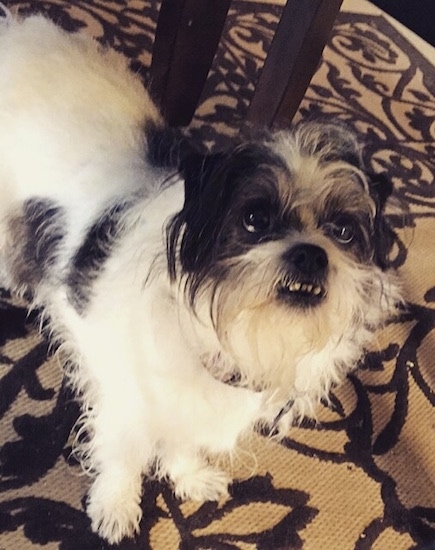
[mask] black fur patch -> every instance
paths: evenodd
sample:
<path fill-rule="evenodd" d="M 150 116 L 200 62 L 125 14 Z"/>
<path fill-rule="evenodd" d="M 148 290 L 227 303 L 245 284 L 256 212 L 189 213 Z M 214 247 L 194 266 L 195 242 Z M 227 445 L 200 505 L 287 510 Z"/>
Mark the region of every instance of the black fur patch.
<path fill-rule="evenodd" d="M 384 270 L 388 268 L 389 262 L 389 256 L 393 248 L 395 240 L 395 234 L 393 230 L 389 225 L 388 220 L 384 214 L 386 202 L 393 191 L 393 187 L 392 183 L 385 173 L 376 174 L 370 173 L 368 174 L 370 193 L 376 205 L 376 214 L 374 222 L 374 233 L 373 237 L 374 245 L 374 259 L 376 264 Z"/>
<path fill-rule="evenodd" d="M 11 245 L 9 252 L 11 259 L 11 266 L 12 276 L 16 285 L 26 287 L 31 293 L 44 277 L 49 277 L 51 269 L 56 261 L 59 246 L 65 234 L 64 213 L 62 208 L 50 200 L 34 198 L 28 200 L 23 204 L 22 211 L 11 219 L 9 223 L 9 229 L 11 236 Z"/>
<path fill-rule="evenodd" d="M 76 252 L 70 263 L 70 267 L 66 281 L 69 288 L 69 300 L 77 311 L 81 314 L 83 314 L 92 295 L 92 283 L 97 279 L 107 260 L 111 256 L 112 252 L 118 241 L 121 225 L 121 220 L 124 214 L 129 207 L 129 203 L 118 203 L 105 210 L 99 219 L 88 229 L 83 242 Z"/>
<path fill-rule="evenodd" d="M 148 147 L 147 159 L 150 164 L 157 168 L 178 168 L 182 158 L 189 155 L 193 150 L 187 139 L 183 136 L 182 131 L 178 128 L 174 128 L 163 126 L 157 126 L 154 122 L 148 121 L 145 127 L 145 134 Z"/>

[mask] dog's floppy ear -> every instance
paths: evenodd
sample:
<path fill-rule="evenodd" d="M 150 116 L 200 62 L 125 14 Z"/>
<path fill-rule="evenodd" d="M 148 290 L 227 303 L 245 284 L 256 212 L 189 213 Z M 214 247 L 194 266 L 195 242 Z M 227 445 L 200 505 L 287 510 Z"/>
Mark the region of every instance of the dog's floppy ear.
<path fill-rule="evenodd" d="M 377 212 L 383 212 L 385 208 L 386 203 L 393 191 L 393 187 L 392 183 L 385 173 L 381 173 L 377 174 L 368 172 L 370 173 L 367 174 L 369 186 L 369 190 L 370 194 L 376 205 Z"/>
<path fill-rule="evenodd" d="M 344 122 L 336 120 L 333 121 L 329 118 L 320 118 L 315 121 L 301 122 L 295 126 L 295 131 L 301 148 L 301 152 L 308 156 L 315 156 L 323 162 L 344 161 L 358 168 L 362 168 L 362 164 L 361 147 L 356 134 L 352 128 Z"/>
<path fill-rule="evenodd" d="M 388 258 L 394 244 L 395 239 L 395 235 L 385 216 L 385 205 L 393 190 L 393 186 L 390 180 L 385 173 L 374 174 L 369 172 L 367 175 L 369 186 L 369 192 L 376 206 L 376 212 L 374 222 L 374 259 L 376 264 L 383 269 L 388 268 Z"/>
<path fill-rule="evenodd" d="M 179 128 L 173 128 L 150 120 L 146 122 L 144 130 L 147 146 L 147 160 L 153 166 L 159 168 L 178 168 L 182 159 L 186 156 L 193 150 L 191 144 L 185 137 Z"/>
<path fill-rule="evenodd" d="M 199 199 L 203 195 L 205 188 L 216 184 L 216 173 L 224 161 L 225 157 L 224 153 L 208 154 L 202 154 L 191 149 L 189 150 L 185 149 L 179 165 L 179 170 L 184 179 L 185 185 L 185 207 L 192 201 Z M 218 193 L 223 191 L 222 186 L 219 187 L 214 190 Z"/>
<path fill-rule="evenodd" d="M 232 199 L 235 191 L 256 173 L 258 167 L 266 162 L 270 163 L 273 158 L 267 149 L 258 144 L 252 143 L 237 147 L 230 152 L 205 155 L 195 153 L 185 156 L 180 163 L 180 170 L 185 182 L 185 199 L 183 209 L 173 219 L 168 227 L 167 236 L 167 249 L 169 273 L 173 280 L 176 275 L 176 256 L 177 252 L 183 270 L 189 273 L 206 271 L 214 261 L 221 245 L 222 229 L 228 211 L 231 207 Z"/>
<path fill-rule="evenodd" d="M 225 155 L 221 153 L 206 155 L 190 151 L 180 159 L 179 170 L 184 179 L 185 195 L 183 208 L 171 221 L 167 229 L 167 252 L 169 275 L 173 281 L 177 274 L 176 258 L 178 254 L 181 261 L 182 269 L 188 272 L 201 270 L 213 245 L 214 235 L 218 229 L 218 220 L 225 201 L 224 196 L 228 191 L 219 174 L 222 170 Z"/>
<path fill-rule="evenodd" d="M 210 206 L 205 211 L 208 219 L 212 213 L 219 213 L 228 203 L 238 183 L 248 180 L 255 174 L 261 165 L 282 164 L 278 157 L 274 156 L 269 148 L 260 144 L 253 142 L 234 147 L 233 151 L 204 155 L 185 148 L 185 153 L 181 159 L 179 169 L 185 181 L 185 208 L 192 202 L 198 202 L 197 207 Z"/>

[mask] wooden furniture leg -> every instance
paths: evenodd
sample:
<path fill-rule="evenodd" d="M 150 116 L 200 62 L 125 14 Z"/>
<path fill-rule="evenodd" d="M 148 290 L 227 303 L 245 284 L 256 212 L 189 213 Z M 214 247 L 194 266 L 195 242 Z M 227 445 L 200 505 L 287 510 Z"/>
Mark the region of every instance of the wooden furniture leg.
<path fill-rule="evenodd" d="M 282 125 L 290 123 L 300 104 L 311 79 L 315 71 L 343 0 L 287 0 L 283 12 L 254 92 L 247 116 L 248 120 L 256 125 Z"/>
<path fill-rule="evenodd" d="M 160 106 L 169 126 L 183 126 L 189 124 L 196 108 L 217 48 L 222 32 L 231 0 L 162 0 L 157 26 L 150 71 L 150 90 L 154 99 Z"/>
<path fill-rule="evenodd" d="M 157 27 L 150 72 L 150 89 L 153 97 L 160 106 L 169 126 L 183 126 L 190 123 L 198 103 L 222 33 L 231 0 L 162 0 Z M 287 0 L 247 113 L 247 120 L 256 125 L 280 125 L 289 124 L 298 108 L 316 68 L 343 0 Z"/>

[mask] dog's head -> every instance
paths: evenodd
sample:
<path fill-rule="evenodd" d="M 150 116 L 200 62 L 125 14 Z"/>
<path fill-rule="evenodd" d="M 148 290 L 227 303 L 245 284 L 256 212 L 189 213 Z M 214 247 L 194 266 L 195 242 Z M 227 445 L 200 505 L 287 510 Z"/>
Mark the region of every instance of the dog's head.
<path fill-rule="evenodd" d="M 238 363 L 258 361 L 263 371 L 295 357 L 323 348 L 332 340 L 338 342 L 346 332 L 356 331 L 356 326 L 376 326 L 383 318 L 389 302 L 387 280 L 384 273 L 391 239 L 382 214 L 391 186 L 386 179 L 369 175 L 363 165 L 359 146 L 353 133 L 341 125 L 305 123 L 288 132 L 278 132 L 261 142 L 247 143 L 228 153 L 202 157 L 191 157 L 184 162 L 185 202 L 183 209 L 172 221 L 168 229 L 168 260 L 171 279 L 183 283 L 192 308 L 207 307 L 219 337 L 237 357 Z M 253 378 L 263 378 L 257 372 Z"/>

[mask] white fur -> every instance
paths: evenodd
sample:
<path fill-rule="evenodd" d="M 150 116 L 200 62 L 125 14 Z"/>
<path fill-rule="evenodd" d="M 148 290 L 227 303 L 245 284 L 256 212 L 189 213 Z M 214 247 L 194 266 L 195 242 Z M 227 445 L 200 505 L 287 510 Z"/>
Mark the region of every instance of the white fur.
<path fill-rule="evenodd" d="M 0 26 L 0 255 L 4 285 L 16 287 L 11 267 L 10 219 L 30 197 L 47 197 L 64 208 L 67 233 L 56 265 L 34 291 L 34 306 L 43 307 L 67 364 L 68 375 L 83 403 L 83 423 L 90 441 L 80 449 L 85 468 L 96 477 L 89 494 L 88 509 L 93 529 L 113 544 L 139 530 L 142 475 L 152 473 L 170 479 L 180 498 L 217 499 L 227 491 L 229 476 L 207 464 L 208 458 L 220 453 L 233 453 L 240 438 L 251 432 L 258 423 L 271 423 L 288 400 L 295 397 L 295 406 L 279 423 L 283 434 L 294 418 L 311 411 L 322 397 L 351 370 L 373 336 L 369 328 L 382 324 L 398 295 L 388 276 L 379 269 L 359 267 L 314 227 L 299 239 L 326 247 L 333 272 L 327 304 L 311 315 L 271 305 L 268 280 L 273 281 L 279 268 L 277 258 L 291 243 L 291 238 L 264 244 L 244 258 L 244 285 L 229 299 L 224 299 L 221 313 L 226 334 L 217 332 L 209 316 L 208 296 L 200 299 L 195 317 L 181 294 L 182 285 L 170 283 L 166 270 L 164 223 L 183 206 L 183 183 L 176 174 L 169 185 L 166 180 L 171 175 L 146 165 L 143 126 L 148 119 L 160 124 L 160 116 L 138 79 L 130 73 L 123 59 L 111 51 L 103 51 L 93 42 L 81 36 L 69 36 L 41 17 L 33 17 L 21 23 L 10 20 Z M 126 233 L 93 284 L 91 302 L 83 314 L 71 304 L 64 276 L 71 256 L 83 239 L 86 230 L 107 204 L 119 197 L 136 197 L 136 204 L 125 217 Z M 247 387 L 236 387 L 220 382 L 237 367 Z M 276 147 L 277 151 L 301 162 L 297 150 L 291 152 L 284 139 Z M 321 172 L 315 162 L 308 172 L 302 161 L 300 171 L 310 178 Z"/>

